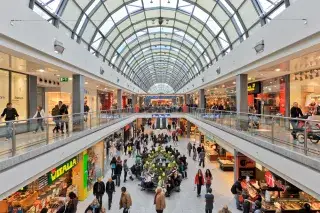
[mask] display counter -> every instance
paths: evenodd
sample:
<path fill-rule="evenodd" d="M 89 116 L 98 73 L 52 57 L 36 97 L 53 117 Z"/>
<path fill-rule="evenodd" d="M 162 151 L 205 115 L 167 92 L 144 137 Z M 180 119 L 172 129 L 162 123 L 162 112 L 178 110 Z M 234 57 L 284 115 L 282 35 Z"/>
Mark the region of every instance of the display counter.
<path fill-rule="evenodd" d="M 213 150 L 207 150 L 209 151 L 206 150 L 205 152 L 208 160 L 211 161 L 217 161 L 219 156 L 217 152 Z"/>
<path fill-rule="evenodd" d="M 219 158 L 218 161 L 220 169 L 224 171 L 233 171 L 234 169 L 234 162 L 233 160 L 223 159 Z"/>

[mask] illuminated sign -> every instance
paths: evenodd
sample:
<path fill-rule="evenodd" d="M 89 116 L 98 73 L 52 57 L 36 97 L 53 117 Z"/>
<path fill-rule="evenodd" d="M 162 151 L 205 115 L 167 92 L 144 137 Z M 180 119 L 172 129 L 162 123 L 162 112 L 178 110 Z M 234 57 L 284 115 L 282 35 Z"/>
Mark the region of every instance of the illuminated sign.
<path fill-rule="evenodd" d="M 69 171 L 78 163 L 77 158 L 78 157 L 75 157 L 61 165 L 56 168 L 52 170 L 48 173 L 48 183 L 51 184 L 56 181 L 56 180 L 67 172 Z"/>
<path fill-rule="evenodd" d="M 255 82 L 253 83 L 249 83 L 248 86 L 247 90 L 249 94 L 256 94 L 261 92 L 261 83 L 259 82 Z"/>
<path fill-rule="evenodd" d="M 60 77 L 60 82 L 68 82 L 69 78 L 67 77 Z"/>
<path fill-rule="evenodd" d="M 273 188 L 276 187 L 282 189 L 284 191 L 286 191 L 287 187 L 285 184 L 283 184 L 281 180 L 276 180 L 276 179 L 273 174 L 269 171 L 268 171 L 266 172 L 265 173 L 265 177 L 266 183 L 267 183 L 269 187 Z"/>

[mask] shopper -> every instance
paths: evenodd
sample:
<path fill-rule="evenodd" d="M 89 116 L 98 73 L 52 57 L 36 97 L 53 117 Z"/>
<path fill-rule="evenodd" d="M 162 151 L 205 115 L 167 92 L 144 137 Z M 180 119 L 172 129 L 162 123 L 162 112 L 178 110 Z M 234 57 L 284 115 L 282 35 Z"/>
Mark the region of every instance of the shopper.
<path fill-rule="evenodd" d="M 303 206 L 303 208 L 299 210 L 299 213 L 311 213 L 311 207 L 309 203 L 305 203 Z"/>
<path fill-rule="evenodd" d="M 119 208 L 122 209 L 123 207 L 123 213 L 128 213 L 130 208 L 132 205 L 132 200 L 130 194 L 127 192 L 126 187 L 122 187 L 121 190 L 121 195 L 119 204 Z"/>
<path fill-rule="evenodd" d="M 74 192 L 70 192 L 68 195 L 67 203 L 66 208 L 64 213 L 76 213 L 77 211 L 78 199 L 75 193 Z"/>
<path fill-rule="evenodd" d="M 102 205 L 102 199 L 105 192 L 105 185 L 103 181 L 102 181 L 100 177 L 97 182 L 94 184 L 93 189 L 93 194 L 96 198 L 98 201 L 101 207 Z"/>
<path fill-rule="evenodd" d="M 120 187 L 120 179 L 122 171 L 122 162 L 120 156 L 118 156 L 116 163 L 115 173 L 114 171 L 116 178 L 116 186 Z"/>
<path fill-rule="evenodd" d="M 199 169 L 195 177 L 195 181 L 194 181 L 197 188 L 197 196 L 199 197 L 201 193 L 201 188 L 204 184 L 204 179 L 201 169 Z"/>
<path fill-rule="evenodd" d="M 218 213 L 231 213 L 231 211 L 229 210 L 227 205 L 225 205 L 221 210 L 220 209 Z"/>
<path fill-rule="evenodd" d="M 19 116 L 16 109 L 12 107 L 12 103 L 8 102 L 10 103 L 7 103 L 6 107 L 3 111 L 1 115 L 1 119 L 5 116 L 6 125 L 7 129 L 7 133 L 6 140 L 12 138 L 12 131 L 13 121 L 19 118 Z"/>
<path fill-rule="evenodd" d="M 187 146 L 187 150 L 188 150 L 189 157 L 191 157 L 191 155 L 192 145 L 190 141 L 189 142 Z"/>
<path fill-rule="evenodd" d="M 205 195 L 205 201 L 206 203 L 205 208 L 205 212 L 208 213 L 212 213 L 213 210 L 214 196 L 212 193 L 212 189 L 210 187 L 208 190 L 207 188 L 207 193 Z"/>
<path fill-rule="evenodd" d="M 301 110 L 298 106 L 298 103 L 296 102 L 294 102 L 292 107 L 290 111 L 291 113 L 291 118 L 296 118 L 303 117 L 302 111 Z M 296 134 L 296 130 L 298 126 L 298 120 L 296 120 L 292 119 L 291 121 L 290 119 L 290 122 L 292 126 L 293 129 L 291 135 L 292 133 L 293 138 L 296 139 L 297 139 Z"/>
<path fill-rule="evenodd" d="M 253 213 L 261 213 L 262 212 L 261 209 L 261 202 L 258 200 L 256 200 L 255 203 L 255 207 Z"/>
<path fill-rule="evenodd" d="M 108 196 L 108 210 L 112 209 L 111 208 L 112 203 L 113 193 L 115 193 L 115 184 L 113 180 L 111 179 L 113 178 L 109 178 L 106 184 L 106 192 Z"/>
<path fill-rule="evenodd" d="M 113 176 L 116 168 L 116 159 L 117 158 L 113 157 L 110 163 L 111 169 L 111 178 Z"/>
<path fill-rule="evenodd" d="M 87 102 L 85 102 L 84 105 L 84 121 L 87 122 L 88 118 L 88 114 L 90 110 L 89 105 L 88 107 Z"/>
<path fill-rule="evenodd" d="M 208 168 L 205 173 L 205 179 L 206 189 L 208 193 L 208 189 L 211 188 L 212 180 L 213 178 L 210 170 Z"/>
<path fill-rule="evenodd" d="M 43 122 L 45 115 L 45 113 L 42 107 L 40 105 L 39 107 L 38 105 L 37 110 L 34 116 L 32 117 L 37 119 L 37 126 L 34 132 L 35 133 L 37 132 L 40 127 L 42 131 L 44 131 Z"/>
<path fill-rule="evenodd" d="M 48 208 L 41 208 L 43 209 L 39 212 L 42 213 L 47 213 L 48 212 Z"/>
<path fill-rule="evenodd" d="M 154 203 L 156 210 L 157 213 L 163 213 L 164 209 L 166 208 L 165 195 L 161 187 L 159 187 L 156 189 L 156 193 L 154 199 Z"/>
<path fill-rule="evenodd" d="M 236 206 L 238 210 L 242 210 L 242 207 L 241 209 L 239 198 L 242 192 L 242 188 L 241 183 L 242 180 L 240 176 L 236 182 L 235 182 L 231 188 L 231 191 L 235 198 L 236 202 Z"/>
<path fill-rule="evenodd" d="M 60 121 L 61 117 L 59 116 L 60 114 L 59 106 L 58 105 L 54 105 L 56 106 L 52 109 L 51 114 L 53 118 L 52 118 L 55 124 L 55 126 L 53 130 L 53 133 L 59 133 L 60 127 Z"/>
<path fill-rule="evenodd" d="M 202 163 L 203 169 L 205 166 L 205 153 L 203 149 L 201 149 L 201 152 L 199 154 L 199 165 L 200 167 Z"/>
<path fill-rule="evenodd" d="M 246 194 L 241 195 L 243 196 L 243 213 L 250 213 L 251 209 L 251 201 L 249 200 L 249 196 Z M 239 207 L 238 209 L 240 210 Z"/>
<path fill-rule="evenodd" d="M 64 124 L 66 127 L 66 133 L 70 132 L 69 131 L 69 124 L 68 109 L 67 105 L 63 104 L 62 101 L 59 101 L 59 105 L 58 103 L 59 109 L 59 115 L 61 115 L 60 125 L 61 133 L 64 134 Z"/>
<path fill-rule="evenodd" d="M 127 164 L 127 159 L 125 159 L 123 164 L 124 178 L 124 182 L 126 182 L 127 175 L 129 170 L 129 168 Z"/>
<path fill-rule="evenodd" d="M 102 206 L 103 205 L 99 203 L 98 199 L 94 199 L 90 205 L 89 205 L 85 211 L 85 213 L 90 213 L 88 212 L 96 213 L 100 213 L 100 211 Z"/>

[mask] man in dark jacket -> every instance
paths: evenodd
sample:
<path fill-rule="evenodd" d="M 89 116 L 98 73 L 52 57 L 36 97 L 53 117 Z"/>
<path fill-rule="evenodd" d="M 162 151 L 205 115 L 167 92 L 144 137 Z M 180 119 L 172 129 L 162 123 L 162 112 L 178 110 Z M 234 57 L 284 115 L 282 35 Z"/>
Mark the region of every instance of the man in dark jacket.
<path fill-rule="evenodd" d="M 239 199 L 240 194 L 241 196 L 242 190 L 241 182 L 242 180 L 240 176 L 237 181 L 233 184 L 232 188 L 232 192 L 234 195 L 236 202 L 236 206 L 238 210 L 242 210 L 241 207 Z"/>
<path fill-rule="evenodd" d="M 59 101 L 58 107 L 59 105 L 59 110 L 61 117 L 61 123 L 60 125 L 61 133 L 64 134 L 64 123 L 66 126 L 66 130 L 67 134 L 69 130 L 68 120 L 69 122 L 68 113 L 68 108 L 64 103 L 63 105 L 62 101 Z"/>
<path fill-rule="evenodd" d="M 93 193 L 96 197 L 99 202 L 100 206 L 102 206 L 102 198 L 105 192 L 105 186 L 104 182 L 102 182 L 100 178 L 99 178 L 97 182 L 94 184 L 93 189 Z"/>
<path fill-rule="evenodd" d="M 250 201 L 247 199 L 249 198 L 247 194 L 243 194 L 243 200 L 244 198 L 243 207 L 243 213 L 249 213 L 251 209 L 250 207 L 251 205 L 250 206 Z"/>
<path fill-rule="evenodd" d="M 213 210 L 214 196 L 212 193 L 212 189 L 210 188 L 209 187 L 207 194 L 205 194 L 205 201 L 206 203 L 205 208 L 205 212 L 208 213 L 212 213 Z"/>
<path fill-rule="evenodd" d="M 115 184 L 114 182 L 110 177 L 108 181 L 106 184 L 106 192 L 108 196 L 108 208 L 110 211 L 112 202 L 113 194 L 114 192 L 115 194 Z"/>
<path fill-rule="evenodd" d="M 294 101 L 293 106 L 290 111 L 291 113 L 291 118 L 298 118 L 303 116 L 301 109 L 298 107 L 298 103 Z M 291 135 L 292 133 L 293 138 L 296 139 L 297 139 L 296 136 L 296 130 L 298 122 L 297 120 L 292 120 L 290 121 L 293 129 Z"/>
<path fill-rule="evenodd" d="M 120 186 L 120 180 L 122 169 L 122 165 L 117 163 L 116 165 L 115 172 L 114 172 L 116 176 L 116 184 L 119 188 Z"/>
<path fill-rule="evenodd" d="M 1 117 L 2 119 L 5 115 L 5 121 L 13 121 L 17 118 L 19 117 L 19 116 L 16 109 L 12 107 L 12 103 L 7 103 L 5 110 L 4 108 L 2 115 L 1 113 Z M 12 136 L 12 122 L 8 122 L 6 123 L 8 135 L 7 133 L 6 140 L 10 139 Z"/>

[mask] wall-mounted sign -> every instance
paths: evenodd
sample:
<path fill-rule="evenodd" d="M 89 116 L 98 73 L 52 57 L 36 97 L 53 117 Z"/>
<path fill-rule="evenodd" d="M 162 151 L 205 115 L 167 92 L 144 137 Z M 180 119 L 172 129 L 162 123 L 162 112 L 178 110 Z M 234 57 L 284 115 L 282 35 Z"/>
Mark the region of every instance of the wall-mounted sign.
<path fill-rule="evenodd" d="M 55 168 L 48 173 L 48 184 L 51 184 L 64 174 L 72 169 L 78 162 L 77 157 L 75 157 L 73 158 L 61 165 L 56 168 Z"/>
<path fill-rule="evenodd" d="M 248 86 L 247 90 L 249 94 L 256 94 L 261 93 L 261 82 L 256 82 L 252 83 L 249 83 Z"/>
<path fill-rule="evenodd" d="M 152 118 L 167 118 L 172 116 L 169 114 L 152 114 Z"/>
<path fill-rule="evenodd" d="M 60 77 L 60 82 L 68 82 L 69 80 L 69 78 L 67 77 Z"/>
<path fill-rule="evenodd" d="M 269 187 L 273 188 L 276 187 L 282 189 L 284 191 L 286 191 L 287 187 L 283 181 L 279 180 L 277 180 L 273 174 L 269 171 L 266 171 L 265 173 L 265 177 L 266 183 L 267 183 Z"/>

